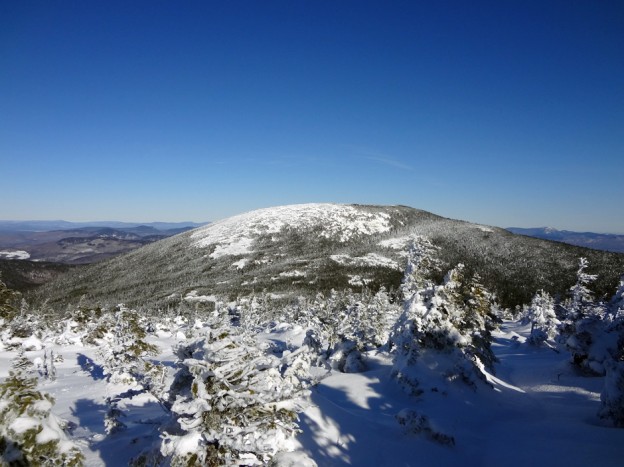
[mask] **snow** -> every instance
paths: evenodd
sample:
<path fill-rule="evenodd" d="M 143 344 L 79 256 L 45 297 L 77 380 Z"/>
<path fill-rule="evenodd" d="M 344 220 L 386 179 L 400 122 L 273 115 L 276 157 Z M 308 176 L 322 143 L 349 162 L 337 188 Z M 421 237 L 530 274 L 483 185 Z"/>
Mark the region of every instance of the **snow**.
<path fill-rule="evenodd" d="M 295 270 L 291 271 L 286 271 L 279 274 L 279 276 L 284 277 L 304 277 L 306 276 L 306 272 L 298 271 L 299 270 Z"/>
<path fill-rule="evenodd" d="M 372 280 L 372 279 L 363 278 L 359 275 L 348 275 L 349 279 L 348 282 L 350 285 L 357 286 L 364 286 L 373 281 Z"/>
<path fill-rule="evenodd" d="M 232 267 L 236 267 L 238 269 L 242 269 L 246 266 L 249 261 L 247 258 L 244 258 L 232 263 Z"/>
<path fill-rule="evenodd" d="M 238 238 L 232 239 L 231 243 L 218 244 L 214 252 L 209 255 L 212 259 L 217 259 L 224 256 L 233 256 L 244 255 L 252 252 L 251 248 L 253 241 L 253 239 L 246 237 L 242 237 Z"/>
<path fill-rule="evenodd" d="M 0 258 L 10 259 L 25 260 L 30 258 L 30 254 L 27 251 L 19 250 L 8 251 L 4 250 L 5 251 L 0 251 Z"/>
<path fill-rule="evenodd" d="M 624 431 L 602 426 L 596 415 L 602 378 L 587 378 L 575 374 L 568 365 L 568 355 L 519 343 L 511 337 L 517 334 L 527 335 L 526 329 L 518 330 L 515 324 L 507 323 L 496 335 L 496 353 L 501 362 L 497 366 L 497 377 L 490 376 L 496 391 L 482 386 L 476 392 L 468 388 L 450 386 L 442 388 L 438 381 L 422 373 L 421 385 L 428 389 L 420 398 L 414 398 L 401 391 L 389 376 L 391 362 L 385 355 L 372 353 L 368 354 L 369 371 L 357 374 L 332 373 L 315 386 L 312 395 L 313 405 L 302 416 L 304 434 L 299 439 L 303 447 L 319 465 L 332 466 L 355 465 L 372 466 L 421 465 L 434 466 L 459 465 L 500 466 L 553 465 L 580 466 L 592 465 L 600 458 L 600 466 L 619 466 L 624 452 Z M 427 415 L 435 429 L 453 436 L 457 442 L 454 447 L 440 445 L 424 437 L 404 432 L 394 418 L 405 407 Z"/>
<path fill-rule="evenodd" d="M 384 267 L 394 269 L 401 269 L 397 262 L 391 259 L 375 253 L 370 253 L 360 257 L 353 257 L 344 254 L 332 255 L 331 254 L 330 259 L 344 266 L 354 266 L 377 267 Z"/>
<path fill-rule="evenodd" d="M 197 291 L 193 290 L 188 293 L 184 298 L 185 301 L 193 303 L 217 302 L 218 298 L 214 295 L 199 295 Z"/>
<path fill-rule="evenodd" d="M 391 229 L 389 213 L 373 213 L 355 206 L 334 204 L 302 204 L 262 209 L 231 217 L 196 230 L 190 235 L 194 246 L 204 248 L 215 245 L 217 249 L 209 256 L 216 258 L 227 255 L 243 255 L 251 252 L 253 242 L 258 236 L 279 233 L 285 228 L 294 226 L 300 229 L 319 228 L 318 236 L 344 242 L 355 236 L 368 235 L 386 232 Z"/>
<path fill-rule="evenodd" d="M 379 242 L 379 245 L 385 248 L 388 248 L 396 250 L 405 250 L 408 246 L 414 239 L 414 236 L 404 236 L 400 237 L 396 237 L 383 240 Z"/>
<path fill-rule="evenodd" d="M 275 465 L 328 466 L 446 466 L 450 465 L 489 466 L 563 465 L 570 467 L 598 464 L 602 467 L 620 466 L 624 453 L 624 431 L 608 425 L 597 417 L 604 377 L 583 377 L 570 368 L 568 353 L 525 344 L 530 328 L 506 321 L 495 334 L 493 348 L 499 361 L 495 374 L 487 374 L 493 389 L 482 383 L 477 390 L 436 378 L 432 360 L 417 370 L 424 393 L 418 397 L 409 396 L 391 377 L 392 361 L 388 352 L 370 351 L 365 354 L 367 370 L 361 373 L 344 373 L 319 367 L 314 370 L 320 381 L 311 388 L 311 404 L 300 416 L 301 433 L 293 446 L 295 452 L 279 454 Z M 51 394 L 56 400 L 52 413 L 77 425 L 69 438 L 80 445 L 88 467 L 127 465 L 129 460 L 151 445 L 159 435 L 158 427 L 164 418 L 163 409 L 147 394 L 125 400 L 123 407 L 127 429 L 112 435 L 105 434 L 103 419 L 106 409 L 106 398 L 119 392 L 98 372 L 97 348 L 77 345 L 59 345 L 44 340 L 45 347 L 64 358 L 58 365 L 56 381 L 40 379 L 39 389 Z M 399 424 L 396 415 L 408 412 L 426 416 L 432 428 L 455 438 L 455 446 L 442 445 Z M 305 336 L 305 328 L 284 323 L 278 323 L 258 335 L 259 339 L 297 349 Z M 153 360 L 162 362 L 173 371 L 175 360 L 171 347 L 178 341 L 173 337 L 151 335 L 150 339 L 162 352 Z M 176 450 L 192 452 L 198 441 L 196 434 L 177 440 Z M 1 351 L 0 356 L 0 376 L 5 377 L 16 351 Z M 12 429 L 23 432 L 34 426 L 33 418 L 23 417 L 13 421 Z M 43 350 L 26 351 L 29 359 L 43 358 Z M 39 436 L 51 439 L 59 433 L 45 431 Z M 179 340 L 185 335 L 179 331 Z"/>
<path fill-rule="evenodd" d="M 22 347 L 26 350 L 40 350 L 43 348 L 43 344 L 40 339 L 33 335 L 31 335 L 31 336 L 22 340 Z"/>
<path fill-rule="evenodd" d="M 11 423 L 10 428 L 13 431 L 18 434 L 22 434 L 30 430 L 38 428 L 41 422 L 31 417 L 23 416 L 17 418 Z"/>

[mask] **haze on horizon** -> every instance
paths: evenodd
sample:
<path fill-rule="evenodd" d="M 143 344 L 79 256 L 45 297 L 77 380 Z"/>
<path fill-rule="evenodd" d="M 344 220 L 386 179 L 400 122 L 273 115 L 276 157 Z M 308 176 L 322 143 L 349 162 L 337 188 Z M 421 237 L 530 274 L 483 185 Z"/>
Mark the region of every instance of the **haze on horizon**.
<path fill-rule="evenodd" d="M 407 205 L 448 217 L 504 227 L 553 227 L 566 230 L 623 233 L 624 111 L 624 4 L 618 1 L 594 2 L 393 2 L 348 0 L 340 2 L 274 1 L 156 3 L 152 2 L 6 2 L 0 5 L 0 194 L 0 220 L 61 219 L 71 221 L 212 221 L 261 207 L 313 202 Z"/>

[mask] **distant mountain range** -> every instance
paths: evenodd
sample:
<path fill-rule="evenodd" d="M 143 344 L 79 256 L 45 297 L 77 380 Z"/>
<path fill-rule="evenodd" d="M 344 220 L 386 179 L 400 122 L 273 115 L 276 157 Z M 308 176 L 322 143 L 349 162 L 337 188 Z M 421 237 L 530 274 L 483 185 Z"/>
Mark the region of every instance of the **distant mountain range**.
<path fill-rule="evenodd" d="M 0 220 L 0 232 L 14 232 L 18 231 L 27 232 L 40 232 L 60 230 L 67 230 L 97 227 L 107 227 L 117 229 L 130 229 L 140 227 L 150 227 L 159 231 L 192 227 L 191 228 L 199 227 L 208 223 L 206 222 L 201 223 L 189 222 L 162 222 L 140 223 L 113 221 L 75 222 L 70 222 L 62 220 L 47 220 L 43 221 L 39 220 L 24 221 Z"/>
<path fill-rule="evenodd" d="M 122 253 L 128 252 L 152 242 L 204 225 L 190 222 L 176 223 L 157 222 L 146 224 L 119 222 L 76 223 L 63 221 L 0 221 L 0 259 L 43 261 L 68 264 L 83 264 L 95 262 Z"/>
<path fill-rule="evenodd" d="M 573 245 L 600 250 L 624 253 L 624 235 L 610 234 L 602 234 L 590 232 L 578 232 L 563 230 L 558 230 L 550 227 L 530 228 L 521 228 L 511 227 L 506 229 L 512 233 L 537 238 L 561 242 Z"/>

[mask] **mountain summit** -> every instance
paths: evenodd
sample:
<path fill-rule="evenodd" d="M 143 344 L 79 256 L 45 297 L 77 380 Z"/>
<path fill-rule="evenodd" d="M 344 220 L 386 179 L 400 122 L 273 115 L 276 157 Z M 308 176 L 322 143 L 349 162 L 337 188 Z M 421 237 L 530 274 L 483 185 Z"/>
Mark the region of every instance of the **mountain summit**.
<path fill-rule="evenodd" d="M 76 303 L 81 297 L 103 304 L 114 305 L 121 302 L 134 306 L 175 306 L 181 303 L 197 303 L 220 299 L 231 300 L 251 294 L 270 294 L 272 298 L 285 300 L 344 288 L 377 290 L 381 286 L 394 291 L 400 286 L 408 248 L 415 237 L 425 236 L 438 247 L 439 277 L 459 263 L 480 274 L 485 286 L 495 292 L 503 305 L 511 306 L 528 301 L 537 289 L 563 294 L 574 282 L 579 256 L 588 257 L 593 273 L 599 274 L 597 293 L 611 293 L 624 267 L 624 255 L 590 250 L 512 234 L 502 229 L 444 218 L 425 211 L 403 206 L 381 206 L 326 204 L 303 204 L 262 209 L 239 215 L 156 242 L 124 255 L 72 271 L 34 293 L 54 304 Z"/>

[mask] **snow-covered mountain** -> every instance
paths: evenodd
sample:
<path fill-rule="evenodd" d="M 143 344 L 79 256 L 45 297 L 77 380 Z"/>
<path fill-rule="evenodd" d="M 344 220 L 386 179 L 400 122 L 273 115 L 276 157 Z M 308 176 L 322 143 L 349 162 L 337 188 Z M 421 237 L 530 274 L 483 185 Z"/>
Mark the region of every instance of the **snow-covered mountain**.
<path fill-rule="evenodd" d="M 512 234 L 502 229 L 443 218 L 425 211 L 403 206 L 379 206 L 320 204 L 305 204 L 257 210 L 236 216 L 156 242 L 119 257 L 73 271 L 37 291 L 38 297 L 60 304 L 79 300 L 83 295 L 90 300 L 112 304 L 122 302 L 135 306 L 164 306 L 185 300 L 194 302 L 209 301 L 217 296 L 233 299 L 239 296 L 266 292 L 287 301 L 292 297 L 348 288 L 359 290 L 364 287 L 374 291 L 383 286 L 391 290 L 400 286 L 407 250 L 414 236 L 426 236 L 439 247 L 440 275 L 460 262 L 480 274 L 485 285 L 496 293 L 503 304 L 509 306 L 528 301 L 536 289 L 543 288 L 553 293 L 564 292 L 573 284 L 579 256 L 588 256 L 592 272 L 599 274 L 597 293 L 611 293 L 624 267 L 624 255 L 589 250 Z"/>

